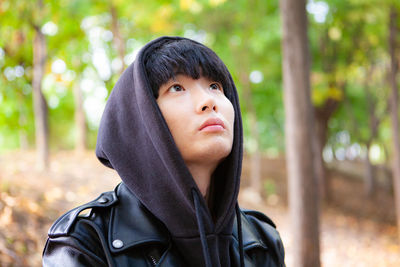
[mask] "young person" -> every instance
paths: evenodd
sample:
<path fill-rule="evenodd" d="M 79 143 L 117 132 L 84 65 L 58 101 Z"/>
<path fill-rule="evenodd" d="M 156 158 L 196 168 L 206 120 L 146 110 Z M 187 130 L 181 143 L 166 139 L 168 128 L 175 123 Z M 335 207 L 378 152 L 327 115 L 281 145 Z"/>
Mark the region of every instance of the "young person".
<path fill-rule="evenodd" d="M 114 191 L 103 193 L 95 200 L 72 210 L 60 217 L 51 227 L 43 254 L 43 266 L 262 266 L 284 266 L 284 250 L 281 240 L 273 222 L 263 214 L 255 211 L 242 211 L 237 204 L 242 162 L 242 123 L 237 91 L 228 70 L 219 57 L 207 47 L 189 39 L 178 37 L 161 37 L 144 46 L 133 63 L 126 69 L 115 86 L 108 100 L 102 117 L 97 140 L 96 155 L 103 164 L 117 171 L 122 180 Z M 82 210 L 91 209 L 90 215 L 85 217 L 79 216 Z"/>

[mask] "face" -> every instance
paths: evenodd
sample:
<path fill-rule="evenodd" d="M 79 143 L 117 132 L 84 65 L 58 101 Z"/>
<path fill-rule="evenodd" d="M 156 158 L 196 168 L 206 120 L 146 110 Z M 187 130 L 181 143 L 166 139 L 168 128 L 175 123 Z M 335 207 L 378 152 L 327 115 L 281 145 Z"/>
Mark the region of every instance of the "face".
<path fill-rule="evenodd" d="M 171 79 L 160 87 L 159 94 L 157 102 L 177 146 L 186 164 L 197 163 L 213 163 L 217 164 L 230 154 L 232 148 L 233 137 L 234 109 L 230 101 L 226 98 L 221 84 L 204 77 L 194 80 L 190 76 L 182 75 L 177 75 L 175 79 Z"/>

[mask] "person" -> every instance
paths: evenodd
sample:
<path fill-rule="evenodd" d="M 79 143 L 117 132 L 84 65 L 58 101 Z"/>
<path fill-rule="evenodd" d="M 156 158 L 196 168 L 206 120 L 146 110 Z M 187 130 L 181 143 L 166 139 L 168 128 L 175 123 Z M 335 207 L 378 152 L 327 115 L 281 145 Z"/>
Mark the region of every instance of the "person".
<path fill-rule="evenodd" d="M 207 266 L 284 266 L 284 250 L 282 242 L 273 222 L 261 212 L 240 209 L 237 203 L 240 182 L 243 147 L 242 121 L 237 92 L 230 73 L 219 57 L 209 48 L 195 41 L 180 37 L 160 37 L 144 46 L 138 54 L 135 60 L 123 73 L 110 94 L 100 124 L 96 148 L 96 156 L 105 166 L 115 169 L 122 180 L 115 190 L 103 193 L 93 201 L 76 208 L 61 216 L 50 228 L 43 254 L 43 266 Z M 90 215 L 83 216 L 79 214 L 90 208 Z"/>

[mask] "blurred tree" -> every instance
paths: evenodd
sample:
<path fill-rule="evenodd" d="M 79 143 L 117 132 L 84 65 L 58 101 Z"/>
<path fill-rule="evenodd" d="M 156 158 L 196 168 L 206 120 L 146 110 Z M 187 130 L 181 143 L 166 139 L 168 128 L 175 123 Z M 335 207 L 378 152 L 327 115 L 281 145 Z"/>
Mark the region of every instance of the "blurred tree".
<path fill-rule="evenodd" d="M 250 18 L 241 22 L 243 32 L 241 32 L 241 37 L 243 41 L 243 45 L 239 47 L 232 47 L 233 54 L 237 55 L 234 59 L 235 64 L 239 73 L 238 78 L 240 85 L 241 83 L 242 97 L 247 113 L 249 129 L 249 133 L 246 137 L 254 141 L 251 147 L 247 149 L 250 163 L 250 184 L 251 188 L 255 194 L 254 197 L 255 200 L 260 200 L 263 187 L 261 178 L 261 157 L 260 136 L 257 118 L 257 112 L 255 107 L 251 90 L 252 86 L 250 78 L 251 65 L 249 61 L 251 57 L 251 49 L 249 40 L 251 31 L 254 24 Z M 242 8 L 245 10 L 249 10 L 249 8 L 254 8 L 254 1 L 246 1 Z"/>
<path fill-rule="evenodd" d="M 357 24 L 351 26 L 341 27 L 347 24 L 352 10 L 347 2 L 335 1 L 331 1 L 327 7 L 330 11 L 325 13 L 323 18 L 319 18 L 319 21 L 314 21 L 311 33 L 312 42 L 311 48 L 313 59 L 312 83 L 314 104 L 315 108 L 315 128 L 316 132 L 315 147 L 315 166 L 317 173 L 319 188 L 319 193 L 322 199 L 330 200 L 330 184 L 325 167 L 323 156 L 323 150 L 327 141 L 328 135 L 328 128 L 329 122 L 342 101 L 345 88 L 347 85 L 345 73 L 352 60 L 353 50 L 354 46 L 348 45 L 353 42 L 352 37 L 354 32 L 357 32 Z"/>
<path fill-rule="evenodd" d="M 82 20 L 90 14 L 91 7 L 91 3 L 87 1 L 70 1 L 63 3 L 63 12 L 54 12 L 53 17 L 58 23 L 58 34 L 53 38 L 49 38 L 49 45 L 53 52 L 52 56 L 56 60 L 62 60 L 66 65 L 65 70 L 59 72 L 53 73 L 56 77 L 56 83 L 60 88 L 64 87 L 70 92 L 67 97 L 73 96 L 73 101 L 67 99 L 63 101 L 67 106 L 60 105 L 57 109 L 64 113 L 70 113 L 66 110 L 71 110 L 70 114 L 75 115 L 68 118 L 67 123 L 69 129 L 73 128 L 74 124 L 75 131 L 74 140 L 75 150 L 79 152 L 86 150 L 88 147 L 88 126 L 86 113 L 84 109 L 85 95 L 82 89 L 81 83 L 83 78 L 83 73 L 90 63 L 86 60 L 89 48 L 88 39 L 81 26 Z M 59 118 L 55 120 L 53 129 L 57 132 L 60 128 L 57 124 L 63 119 Z M 56 109 L 52 116 L 57 117 L 64 114 L 59 114 Z"/>
<path fill-rule="evenodd" d="M 348 129 L 352 136 L 352 140 L 365 144 L 365 151 L 363 154 L 362 159 L 364 162 L 365 169 L 364 174 L 364 189 L 366 197 L 373 197 L 375 190 L 375 168 L 371 161 L 371 147 L 373 143 L 378 141 L 379 126 L 382 121 L 387 115 L 387 105 L 382 106 L 382 103 L 386 96 L 381 92 L 385 90 L 374 90 L 372 89 L 382 86 L 382 80 L 378 72 L 379 70 L 376 64 L 371 62 L 371 65 L 363 72 L 359 78 L 360 81 L 363 80 L 362 88 L 356 96 L 349 92 L 347 92 L 344 100 L 344 111 L 347 117 L 348 117 L 347 122 L 342 129 Z M 376 81 L 377 76 L 380 80 Z"/>
<path fill-rule="evenodd" d="M 397 218 L 398 236 L 400 241 L 400 146 L 398 106 L 398 86 L 397 82 L 398 66 L 398 62 L 396 54 L 397 44 L 398 16 L 397 6 L 391 6 L 390 10 L 389 31 L 389 47 L 391 62 L 390 82 L 392 90 L 392 93 L 390 101 L 391 113 L 392 128 L 393 148 L 393 154 L 392 169 L 394 183 L 395 203 Z"/>
<path fill-rule="evenodd" d="M 123 74 L 122 73 L 125 68 L 124 58 L 126 53 L 125 44 L 125 43 L 120 33 L 117 9 L 115 5 L 111 0 L 110 2 L 110 11 L 112 20 L 111 27 L 113 35 L 113 41 L 118 52 L 118 57 L 122 65 L 120 69 L 120 74 Z"/>
<path fill-rule="evenodd" d="M 86 150 L 88 145 L 87 138 L 87 128 L 86 117 L 85 112 L 83 106 L 83 94 L 78 80 L 74 86 L 73 89 L 74 93 L 75 109 L 75 123 L 77 131 L 76 143 L 75 148 L 78 152 L 81 152 Z"/>
<path fill-rule="evenodd" d="M 375 64 L 376 72 L 380 74 L 385 67 L 386 58 L 385 43 L 378 41 L 385 38 L 385 22 L 388 16 L 380 9 L 375 6 L 383 3 L 374 0 L 366 1 L 340 1 L 318 2 L 310 1 L 307 8 L 314 16 L 310 30 L 313 63 L 312 78 L 312 93 L 316 119 L 317 145 L 316 169 L 318 174 L 319 190 L 322 197 L 329 200 L 330 196 L 330 184 L 322 154 L 330 136 L 334 139 L 337 134 L 344 130 L 350 133 L 351 141 L 365 147 L 371 136 L 379 137 L 378 126 L 375 134 L 369 122 L 371 113 L 364 111 L 371 107 L 366 104 L 367 98 L 372 99 L 372 105 L 376 100 L 377 110 L 375 115 L 381 121 L 385 119 L 386 115 L 382 113 L 385 97 L 379 96 L 385 93 L 384 83 L 370 80 L 368 86 L 378 86 L 380 90 L 371 90 L 371 97 L 367 96 L 365 75 L 359 73 L 366 73 L 369 66 Z M 313 13 L 313 6 L 318 4 L 325 8 L 327 12 Z M 372 178 L 370 171 L 366 171 L 366 185 Z M 366 160 L 366 168 L 372 170 L 372 164 L 369 168 Z M 369 159 L 363 156 L 365 160 Z"/>
<path fill-rule="evenodd" d="M 294 265 L 299 266 L 316 267 L 320 265 L 319 224 L 318 191 L 313 159 L 313 137 L 314 117 L 310 94 L 310 68 L 309 49 L 307 33 L 307 16 L 305 6 L 306 0 L 280 0 L 283 37 L 282 41 L 283 61 L 284 101 L 286 116 L 285 123 L 286 145 L 286 160 L 288 176 L 289 205 L 292 222 L 293 243 L 296 244 L 293 251 Z"/>
<path fill-rule="evenodd" d="M 3 8 L 0 10 L 0 23 L 3 27 L 0 27 L 0 68 L 1 72 L 0 79 L 0 134 L 0 147 L 19 147 L 23 149 L 27 149 L 34 129 L 33 121 L 31 85 L 30 65 L 26 64 L 26 60 L 32 60 L 32 51 L 31 43 L 27 40 L 31 36 L 26 23 L 22 23 L 17 14 L 8 12 L 4 8 L 9 2 L 3 2 Z"/>
<path fill-rule="evenodd" d="M 37 0 L 37 9 L 35 8 L 30 12 L 38 14 L 38 17 L 32 18 L 31 25 L 34 30 L 33 53 L 33 78 L 32 82 L 33 96 L 35 120 L 35 126 L 36 148 L 38 155 L 38 159 L 39 169 L 47 169 L 49 164 L 49 155 L 48 137 L 49 133 L 48 122 L 48 110 L 47 103 L 42 91 L 42 82 L 45 70 L 46 62 L 46 42 L 45 37 L 41 30 L 44 7 L 42 0 Z"/>
<path fill-rule="evenodd" d="M 7 28 L 0 33 L 4 36 L 11 35 L 19 36 L 20 41 L 14 44 L 5 41 L 9 40 L 4 38 L 3 45 L 5 48 L 6 56 L 17 57 L 20 71 L 12 71 L 11 66 L 7 66 L 9 73 L 7 80 L 13 80 L 17 77 L 32 83 L 32 90 L 35 130 L 36 145 L 38 154 L 37 161 L 39 169 L 45 169 L 48 165 L 48 129 L 47 104 L 42 91 L 42 81 L 46 64 L 46 42 L 45 37 L 41 30 L 44 23 L 45 13 L 45 9 L 42 1 L 35 2 L 17 1 L 5 1 L 1 4 L 4 9 L 2 19 Z M 24 88 L 9 88 L 9 90 L 18 91 L 28 91 L 28 86 Z M 32 76 L 24 76 L 25 72 L 32 65 Z M 25 122 L 27 119 L 24 112 L 20 112 L 20 121 Z M 14 60 L 6 60 L 6 63 L 12 65 L 16 63 Z M 21 144 L 23 144 L 27 138 L 21 138 Z M 33 49 L 27 54 L 27 48 Z M 9 100 L 14 101 L 17 99 L 10 99 Z M 23 98 L 24 102 L 27 99 Z"/>

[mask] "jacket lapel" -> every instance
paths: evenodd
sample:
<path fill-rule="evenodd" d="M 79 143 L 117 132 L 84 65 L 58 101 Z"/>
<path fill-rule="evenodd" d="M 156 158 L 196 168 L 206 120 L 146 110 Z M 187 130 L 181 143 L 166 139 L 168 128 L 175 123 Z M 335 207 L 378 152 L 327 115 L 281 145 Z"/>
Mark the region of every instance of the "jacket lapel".
<path fill-rule="evenodd" d="M 243 242 L 244 250 L 246 251 L 256 247 L 261 248 L 268 249 L 267 245 L 263 242 L 259 235 L 252 226 L 244 213 L 241 210 L 241 218 L 242 230 Z M 237 221 L 235 217 L 235 219 L 233 229 L 233 235 L 238 241 L 238 236 Z"/>
<path fill-rule="evenodd" d="M 144 245 L 151 243 L 158 243 L 167 245 L 169 242 L 169 235 L 164 225 L 147 210 L 140 202 L 132 192 L 128 189 L 124 183 L 121 183 L 116 189 L 116 193 L 120 202 L 111 210 L 108 238 L 108 243 L 110 250 L 114 253 L 120 252 L 132 247 Z"/>

